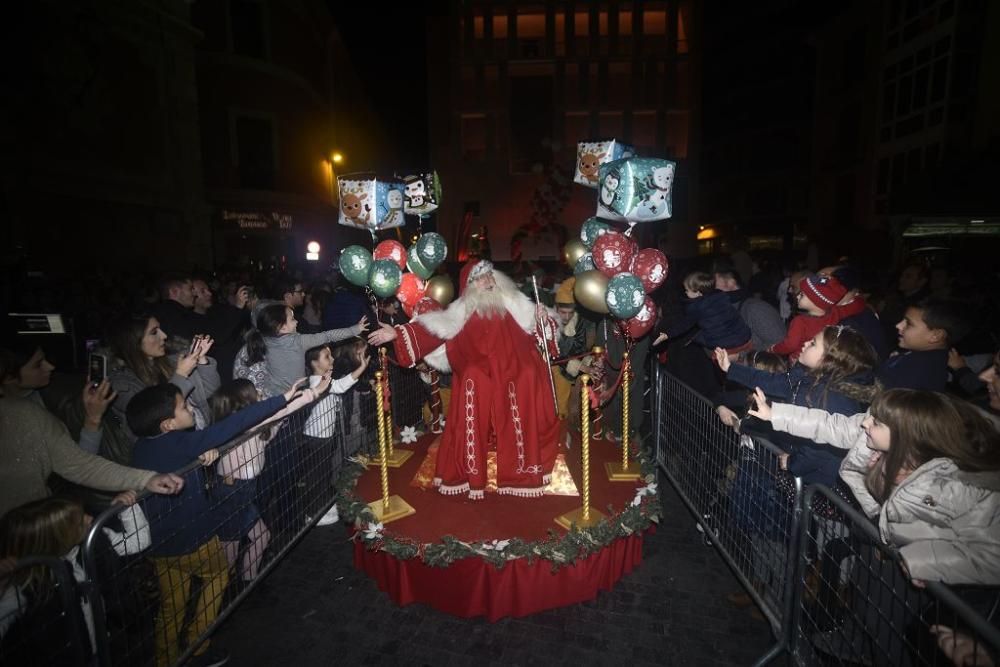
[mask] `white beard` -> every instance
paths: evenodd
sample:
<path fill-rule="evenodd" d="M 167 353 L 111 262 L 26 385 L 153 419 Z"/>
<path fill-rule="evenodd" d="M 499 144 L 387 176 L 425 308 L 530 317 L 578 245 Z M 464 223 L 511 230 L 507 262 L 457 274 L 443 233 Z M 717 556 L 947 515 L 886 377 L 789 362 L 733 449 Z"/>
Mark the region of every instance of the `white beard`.
<path fill-rule="evenodd" d="M 535 306 L 516 286 L 510 278 L 501 272 L 494 270 L 493 274 L 497 286 L 491 291 L 478 290 L 472 285 L 468 286 L 462 296 L 454 301 L 446 310 L 426 313 L 413 319 L 425 327 L 429 332 L 438 337 L 447 340 L 452 338 L 460 332 L 471 315 L 477 313 L 484 317 L 501 317 L 505 310 L 510 313 L 519 326 L 526 332 L 533 332 L 535 328 Z"/>
<path fill-rule="evenodd" d="M 473 284 L 468 286 L 463 296 L 466 316 L 471 316 L 474 312 L 483 317 L 490 318 L 502 315 L 506 310 L 507 294 L 498 284 L 491 290 L 480 289 Z"/>
<path fill-rule="evenodd" d="M 475 313 L 487 318 L 502 317 L 505 312 L 509 313 L 517 324 L 527 333 L 535 331 L 535 305 L 521 292 L 510 278 L 501 272 L 494 270 L 495 289 L 486 291 L 477 289 L 471 285 L 467 287 L 464 293 L 443 311 L 429 312 L 415 317 L 412 321 L 420 324 L 436 337 L 446 340 L 453 338 L 461 332 L 469 318 Z M 444 373 L 452 373 L 447 356 L 445 346 L 441 345 L 423 358 L 430 366 Z"/>

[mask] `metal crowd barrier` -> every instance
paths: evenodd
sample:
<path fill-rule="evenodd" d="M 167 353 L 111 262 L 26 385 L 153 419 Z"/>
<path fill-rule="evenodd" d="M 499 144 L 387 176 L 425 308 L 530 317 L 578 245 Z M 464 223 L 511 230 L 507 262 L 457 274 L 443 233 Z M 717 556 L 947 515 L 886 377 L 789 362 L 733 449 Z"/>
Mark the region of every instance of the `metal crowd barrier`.
<path fill-rule="evenodd" d="M 174 498 L 143 493 L 133 507 L 113 506 L 95 518 L 81 550 L 93 612 L 96 663 L 100 665 L 175 665 L 196 653 L 219 625 L 335 503 L 333 483 L 337 472 L 347 457 L 376 456 L 375 394 L 364 375 L 352 390 L 339 397 L 324 397 L 278 420 L 259 426 L 220 447 L 218 460 L 207 467 L 196 461 L 176 472 L 185 479 L 185 492 Z M 423 432 L 422 410 L 430 392 L 417 371 L 390 366 L 393 421 L 397 428 L 411 426 Z M 106 544 L 108 535 L 118 534 L 117 544 Z"/>
<path fill-rule="evenodd" d="M 185 493 L 172 497 L 143 494 L 132 508 L 112 507 L 97 517 L 84 542 L 83 559 L 89 586 L 100 594 L 91 596 L 98 665 L 178 665 L 196 652 L 207 638 L 293 546 L 331 508 L 335 500 L 333 485 L 336 472 L 347 457 L 374 453 L 374 397 L 365 381 L 343 397 L 327 396 L 280 419 L 257 427 L 219 448 L 219 459 L 207 467 L 196 461 L 176 472 L 185 479 Z M 143 525 L 148 519 L 150 540 L 123 540 L 117 556 L 101 546 L 106 527 L 120 532 L 123 526 Z M 401 411 L 408 408 L 406 392 L 396 391 Z"/>
<path fill-rule="evenodd" d="M 92 645 L 93 619 L 85 599 L 81 597 L 70 561 L 58 558 L 33 557 L 21 559 L 9 567 L 0 567 L 0 665 L 83 665 L 88 663 L 93 653 Z"/>
<path fill-rule="evenodd" d="M 913 583 L 897 550 L 882 543 L 877 527 L 826 487 L 809 487 L 804 495 L 805 518 L 801 527 L 802 547 L 798 555 L 790 652 L 798 664 L 929 665 L 950 665 L 953 661 L 939 649 L 933 631 L 957 633 L 965 658 L 957 664 L 986 665 L 996 661 L 1000 647 L 1000 633 L 995 624 L 1000 588 L 974 587 L 950 587 L 938 582 Z M 816 510 L 817 500 L 836 506 L 847 531 L 831 532 L 831 523 L 822 521 Z"/>
<path fill-rule="evenodd" d="M 802 483 L 779 469 L 778 458 L 782 451 L 767 440 L 740 435 L 721 422 L 712 403 L 672 375 L 660 372 L 654 397 L 657 459 L 669 481 L 695 516 L 699 527 L 761 610 L 776 635 L 781 632 L 785 611 L 782 604 L 787 597 L 792 562 L 789 557 L 797 532 L 799 498 Z"/>
<path fill-rule="evenodd" d="M 1000 589 L 954 588 L 934 581 L 918 588 L 904 574 L 898 552 L 882 543 L 877 528 L 836 493 L 820 485 L 803 488 L 801 482 L 779 469 L 776 458 L 782 451 L 764 438 L 748 438 L 723 425 L 710 401 L 670 374 L 654 369 L 653 422 L 657 460 L 667 478 L 698 521 L 698 525 L 770 623 L 776 643 L 756 664 L 765 664 L 786 651 L 797 665 L 857 664 L 866 665 L 1000 665 Z M 955 644 L 960 655 L 952 659 L 939 650 L 932 627 L 948 648 Z"/>

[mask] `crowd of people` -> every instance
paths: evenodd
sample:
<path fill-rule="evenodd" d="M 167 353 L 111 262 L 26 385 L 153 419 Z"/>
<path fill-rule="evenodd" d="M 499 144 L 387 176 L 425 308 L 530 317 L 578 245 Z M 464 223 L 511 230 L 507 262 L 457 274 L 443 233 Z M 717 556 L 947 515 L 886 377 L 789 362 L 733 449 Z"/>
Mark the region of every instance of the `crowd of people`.
<path fill-rule="evenodd" d="M 746 293 L 732 264 L 721 263 L 711 272 L 692 272 L 683 279 L 685 318 L 663 318 L 656 343 L 667 346 L 667 369 L 715 401 L 720 421 L 745 436 L 764 437 L 783 452 L 770 463 L 768 451 L 749 444 L 744 456 L 735 465 L 735 479 L 726 480 L 730 517 L 752 533 L 775 528 L 766 517 L 783 515 L 794 494 L 794 480 L 826 486 L 873 521 L 882 539 L 877 546 L 851 530 L 835 504 L 820 497 L 811 508 L 826 522 L 826 534 L 848 536 L 827 540 L 813 559 L 814 582 L 826 616 L 836 618 L 811 636 L 815 649 L 845 661 L 861 664 L 909 664 L 912 659 L 902 633 L 929 604 L 923 582 L 936 581 L 955 586 L 973 607 L 994 622 L 1000 584 L 1000 385 L 996 311 L 988 285 L 940 285 L 934 294 L 929 267 L 919 263 L 903 267 L 895 289 L 881 295 L 864 289 L 857 268 L 845 263 L 811 272 L 791 273 L 776 292 Z M 934 627 L 944 651 L 957 644 L 954 627 Z M 996 658 L 981 644 L 974 662 L 956 664 L 993 664 Z M 881 555 L 885 545 L 899 550 L 901 567 Z M 776 302 L 786 298 L 795 305 L 784 319 Z M 735 604 L 750 605 L 750 597 L 741 593 L 730 597 Z M 838 595 L 847 587 L 856 591 L 846 604 Z M 884 590 L 892 590 L 895 601 L 887 604 Z"/>
<path fill-rule="evenodd" d="M 301 281 L 279 274 L 260 281 L 260 287 L 241 284 L 229 288 L 180 274 L 161 278 L 157 303 L 137 302 L 98 321 L 100 329 L 87 329 L 88 315 L 73 314 L 83 336 L 99 341 L 90 351 L 106 359 L 106 377 L 76 376 L 72 392 L 52 381 L 55 365 L 37 338 L 7 332 L 0 353 L 0 482 L 0 558 L 5 570 L 28 557 L 61 557 L 79 582 L 85 578 L 79 546 L 93 518 L 117 503 L 119 512 L 108 523 L 119 529 L 99 556 L 113 567 L 108 581 L 124 580 L 144 562 L 146 583 L 158 582 L 144 610 L 125 610 L 136 591 L 103 591 L 112 634 L 137 623 L 128 616 L 147 616 L 145 632 L 157 665 L 168 665 L 213 623 L 226 596 L 255 579 L 277 545 L 284 546 L 306 525 L 330 526 L 340 518 L 332 502 L 334 474 L 344 457 L 371 455 L 374 441 L 374 398 L 370 351 L 362 336 L 376 317 L 363 293 L 306 295 Z M 38 652 L 54 629 L 48 621 L 60 618 L 52 574 L 39 565 L 0 578 L 0 654 L 13 660 Z M 228 659 L 227 653 L 204 642 L 195 649 L 191 665 L 219 665 Z M 397 420 L 419 421 L 420 411 L 399 400 Z M 91 650 L 97 649 L 89 603 L 82 601 Z M 391 317 L 396 305 L 380 304 L 383 318 Z M 136 491 L 153 493 L 138 506 Z M 348 440 L 334 438 L 340 431 L 353 434 Z"/>
<path fill-rule="evenodd" d="M 337 521 L 336 504 L 329 511 L 336 433 L 348 444 L 342 456 L 361 455 L 374 444 L 371 330 L 407 322 L 394 298 L 375 303 L 362 291 L 328 276 L 307 277 L 277 271 L 266 274 L 166 275 L 153 286 L 106 276 L 61 290 L 24 290 L 22 311 L 71 313 L 79 339 L 97 339 L 108 364 L 105 379 L 82 378 L 71 392 L 50 388 L 54 367 L 37 338 L 6 336 L 0 356 L 0 516 L 0 557 L 7 564 L 32 555 L 62 557 L 80 577 L 79 544 L 92 517 L 115 502 L 124 507 L 108 537 L 108 558 L 147 559 L 157 582 L 156 663 L 166 666 L 215 619 L 226 588 L 256 579 L 277 535 Z M 777 463 L 788 477 L 832 488 L 876 522 L 885 542 L 901 549 L 906 571 L 893 576 L 989 589 L 1000 587 L 1000 437 L 992 420 L 1000 411 L 1000 359 L 994 289 L 957 280 L 949 282 L 920 262 L 903 266 L 894 285 L 874 290 L 861 270 L 847 261 L 814 271 L 792 267 L 782 272 L 737 257 L 677 270 L 656 294 L 660 318 L 653 332 L 632 342 L 613 319 L 579 308 L 573 294 L 573 279 L 562 267 L 516 267 L 512 276 L 528 293 L 532 276 L 541 278 L 550 317 L 556 412 L 571 428 L 579 425 L 579 376 L 586 374 L 606 393 L 605 414 L 620 415 L 621 392 L 615 390 L 626 352 L 632 366 L 630 433 L 622 433 L 619 418 L 602 425 L 610 439 L 629 441 L 641 426 L 649 357 L 717 404 L 719 420 L 744 433 L 763 434 L 786 452 Z M 0 633 L 5 638 L 30 636 L 30 624 L 16 613 L 25 597 L 43 600 L 52 581 L 35 569 L 0 581 Z M 391 404 L 396 425 L 431 427 L 427 414 L 431 369 L 421 363 L 414 372 L 395 372 Z M 203 642 L 192 664 L 223 665 L 226 653 Z M 818 648 L 854 659 L 860 649 L 817 637 Z M 448 374 L 438 381 L 447 414 Z M 821 556 L 841 567 L 834 544 Z M 139 509 L 135 493 L 145 490 L 154 494 Z M 194 621 L 183 622 L 187 608 L 195 608 Z"/>

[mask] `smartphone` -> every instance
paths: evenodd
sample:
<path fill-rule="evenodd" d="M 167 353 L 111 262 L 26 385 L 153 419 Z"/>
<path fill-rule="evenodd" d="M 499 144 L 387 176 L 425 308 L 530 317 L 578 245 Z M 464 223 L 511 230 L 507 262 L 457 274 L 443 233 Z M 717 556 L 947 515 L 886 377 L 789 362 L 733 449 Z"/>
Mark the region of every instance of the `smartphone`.
<path fill-rule="evenodd" d="M 89 358 L 89 366 L 88 377 L 89 381 L 93 386 L 97 386 L 104 380 L 107 375 L 107 359 L 105 355 L 94 353 L 90 353 Z"/>

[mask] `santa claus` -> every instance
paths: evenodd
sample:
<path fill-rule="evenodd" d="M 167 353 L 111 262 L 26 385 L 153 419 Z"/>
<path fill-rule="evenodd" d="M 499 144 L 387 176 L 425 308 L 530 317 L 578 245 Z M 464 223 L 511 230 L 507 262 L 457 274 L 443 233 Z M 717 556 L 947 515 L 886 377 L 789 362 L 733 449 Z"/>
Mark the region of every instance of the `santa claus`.
<path fill-rule="evenodd" d="M 393 326 L 384 323 L 368 337 L 373 346 L 393 342 L 398 363 L 411 366 L 421 359 L 440 371 L 453 373 L 452 398 L 437 455 L 435 482 L 442 494 L 467 494 L 470 499 L 482 499 L 487 482 L 487 450 L 496 447 L 498 493 L 537 498 L 549 482 L 558 447 L 558 423 L 553 404 L 547 368 L 537 346 L 546 338 L 554 355 L 554 335 L 543 336 L 539 330 L 543 326 L 552 331 L 557 327 L 544 307 L 536 307 L 505 274 L 495 270 L 490 262 L 478 259 L 463 267 L 460 278 L 460 296 L 446 310 L 421 314 L 408 324 Z"/>

